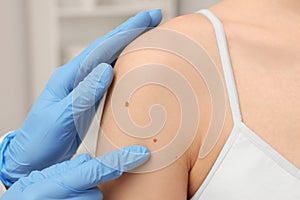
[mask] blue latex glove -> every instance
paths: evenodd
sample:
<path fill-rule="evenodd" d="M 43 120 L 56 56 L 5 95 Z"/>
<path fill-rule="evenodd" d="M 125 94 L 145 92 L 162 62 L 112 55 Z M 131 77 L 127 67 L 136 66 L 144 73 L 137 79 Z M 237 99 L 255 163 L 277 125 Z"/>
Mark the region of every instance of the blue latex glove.
<path fill-rule="evenodd" d="M 10 187 L 8 191 L 2 196 L 2 200 L 22 199 L 23 200 L 41 200 L 39 199 L 48 200 L 102 200 L 103 196 L 100 190 L 96 186 L 102 183 L 119 177 L 125 171 L 129 171 L 142 164 L 149 158 L 150 154 L 148 150 L 140 146 L 132 146 L 116 151 L 110 153 L 98 158 L 92 159 L 87 154 L 79 156 L 72 160 L 57 164 L 41 171 L 34 171 L 27 177 L 23 177 Z"/>
<path fill-rule="evenodd" d="M 113 74 L 110 64 L 114 62 L 119 54 L 126 45 L 150 27 L 154 27 L 160 23 L 162 15 L 160 10 L 156 9 L 149 12 L 142 12 L 127 21 L 116 29 L 105 36 L 99 39 L 92 44 L 78 56 L 65 65 L 57 69 L 54 73 L 34 105 L 22 127 L 7 137 L 0 147 L 0 179 L 5 185 L 9 186 L 21 177 L 26 176 L 33 170 L 41 170 L 52 165 L 69 159 L 73 156 L 82 140 L 95 114 L 97 105 L 110 84 L 112 80 Z"/>

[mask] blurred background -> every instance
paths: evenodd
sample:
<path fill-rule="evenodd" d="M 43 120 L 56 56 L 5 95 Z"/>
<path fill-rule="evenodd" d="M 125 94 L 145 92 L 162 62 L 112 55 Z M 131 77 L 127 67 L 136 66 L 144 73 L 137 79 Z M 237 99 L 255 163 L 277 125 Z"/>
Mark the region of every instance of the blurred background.
<path fill-rule="evenodd" d="M 220 1 L 221 0 L 0 0 L 0 23 L 1 27 L 0 48 L 1 57 L 0 88 L 1 93 L 0 104 L 0 135 L 4 134 L 5 132 L 19 128 L 24 120 L 30 108 L 41 91 L 55 68 L 61 65 L 77 54 L 92 41 L 115 27 L 129 17 L 142 10 L 147 10 L 153 8 L 162 8 L 165 21 L 177 16 L 194 12 L 202 8 L 206 8 Z"/>

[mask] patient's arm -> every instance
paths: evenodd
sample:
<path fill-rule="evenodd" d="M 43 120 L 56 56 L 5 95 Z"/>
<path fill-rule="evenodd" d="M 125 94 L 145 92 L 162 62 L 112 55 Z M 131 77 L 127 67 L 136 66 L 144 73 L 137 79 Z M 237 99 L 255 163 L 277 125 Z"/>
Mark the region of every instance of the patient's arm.
<path fill-rule="evenodd" d="M 141 173 L 127 173 L 117 180 L 101 185 L 101 188 L 104 194 L 104 198 L 108 200 L 161 200 L 180 200 L 187 199 L 189 195 L 189 173 L 197 159 L 200 146 L 209 124 L 210 114 L 211 110 L 210 99 L 204 80 L 197 74 L 191 64 L 179 56 L 166 51 L 155 49 L 143 49 L 131 52 L 120 57 L 116 63 L 114 80 L 112 86 L 109 90 L 101 123 L 102 132 L 99 138 L 97 153 L 98 155 L 110 149 L 108 142 L 109 141 L 118 148 L 135 144 L 143 145 L 149 148 L 152 152 L 156 152 L 166 148 L 175 138 L 181 122 L 182 114 L 180 108 L 188 105 L 180 105 L 174 94 L 167 87 L 154 83 L 139 87 L 141 85 L 135 85 L 138 87 L 127 101 L 122 101 L 120 105 L 124 106 L 128 111 L 132 121 L 138 126 L 142 127 L 152 123 L 148 113 L 152 105 L 159 104 L 164 108 L 167 114 L 165 124 L 157 135 L 143 139 L 143 134 L 147 135 L 151 134 L 144 132 L 139 133 L 141 137 L 133 137 L 126 134 L 124 130 L 117 125 L 122 122 L 116 123 L 114 116 L 119 113 L 113 113 L 112 106 L 113 95 L 119 96 L 119 94 L 113 94 L 120 83 L 124 92 L 127 94 L 134 91 L 126 91 L 126 88 L 131 88 L 131 81 L 120 81 L 125 77 L 133 70 L 137 71 L 139 77 L 159 76 L 161 80 L 168 80 L 171 75 L 163 71 L 160 73 L 156 70 L 137 70 L 147 64 L 151 69 L 151 63 L 168 66 L 171 70 L 175 70 L 184 77 L 189 83 L 196 95 L 196 102 L 201 112 L 201 120 L 197 122 L 199 126 L 196 131 L 196 135 L 188 149 L 181 154 L 177 152 L 179 158 L 169 165 L 157 166 L 157 169 L 151 168 L 153 172 Z M 199 33 L 192 31 L 196 24 L 203 22 L 207 24 L 201 16 L 197 15 L 192 15 L 175 19 L 157 28 L 160 29 L 168 29 L 177 31 L 186 34 L 191 38 Z M 151 39 L 156 30 L 156 28 L 146 33 L 143 37 Z M 139 42 L 139 37 L 135 42 Z M 197 120 L 191 118 L 190 121 Z M 170 156 L 175 156 L 171 152 Z M 152 122 L 156 120 L 152 118 Z M 149 159 L 156 159 L 152 157 Z"/>

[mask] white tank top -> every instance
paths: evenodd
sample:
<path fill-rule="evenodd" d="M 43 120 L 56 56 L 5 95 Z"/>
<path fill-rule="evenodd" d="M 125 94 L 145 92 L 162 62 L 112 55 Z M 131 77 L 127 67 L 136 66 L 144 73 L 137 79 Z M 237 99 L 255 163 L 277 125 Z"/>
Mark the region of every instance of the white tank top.
<path fill-rule="evenodd" d="M 232 131 L 221 152 L 205 180 L 191 200 L 300 200 L 300 170 L 294 165 L 286 159 L 262 139 L 243 123 L 242 116 L 240 110 L 238 97 L 230 59 L 227 44 L 224 28 L 220 20 L 208 9 L 197 11 L 209 19 L 213 25 L 216 34 L 219 51 L 227 88 L 231 108 L 233 117 L 234 126 Z"/>

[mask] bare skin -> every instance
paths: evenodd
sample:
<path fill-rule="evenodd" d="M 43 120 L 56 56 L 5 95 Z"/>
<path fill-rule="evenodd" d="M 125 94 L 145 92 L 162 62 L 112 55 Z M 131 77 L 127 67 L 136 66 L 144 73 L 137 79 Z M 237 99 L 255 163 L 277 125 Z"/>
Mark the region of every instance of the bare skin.
<path fill-rule="evenodd" d="M 243 121 L 263 139 L 288 160 L 300 169 L 300 122 L 300 81 L 299 77 L 300 71 L 300 45 L 300 13 L 300 2 L 296 0 L 226 0 L 208 9 L 210 9 L 222 22 L 225 29 L 243 117 Z M 186 199 L 193 196 L 206 177 L 225 143 L 232 129 L 232 122 L 230 108 L 227 101 L 226 119 L 223 130 L 217 144 L 207 157 L 198 160 L 198 153 L 207 132 L 211 111 L 208 91 L 202 79 L 192 76 L 193 72 L 188 64 L 172 55 L 144 50 L 127 55 L 117 61 L 114 84 L 118 82 L 125 73 L 144 62 L 158 62 L 173 66 L 178 70 L 190 77 L 189 80 L 197 92 L 197 96 L 202 100 L 198 102 L 203 117 L 201 121 L 197 135 L 192 145 L 182 157 L 170 166 L 156 172 L 144 174 L 127 174 L 120 179 L 102 186 L 106 199 Z M 203 45 L 218 67 L 222 75 L 222 70 L 214 31 L 210 22 L 200 14 L 192 14 L 176 18 L 160 26 L 160 28 L 175 30 L 192 38 Z M 133 120 L 139 124 L 146 124 L 149 119 L 145 116 L 146 106 L 141 106 L 141 101 L 146 105 L 151 105 L 156 101 L 163 103 L 160 99 L 167 99 L 167 110 L 175 110 L 175 115 L 169 120 L 174 121 L 178 120 L 175 100 L 168 94 L 157 88 L 146 88 L 133 98 L 128 106 Z M 155 143 L 151 140 L 139 141 L 124 137 L 117 137 L 113 139 L 120 147 L 132 144 L 139 144 L 147 146 L 151 150 L 155 150 L 160 143 L 165 144 L 175 131 L 176 126 L 166 124 L 166 128 L 162 131 L 161 136 Z M 108 96 L 101 127 L 112 136 L 120 131 L 113 122 L 110 105 L 110 96 L 115 85 L 113 86 Z M 97 142 L 101 148 L 101 141 Z"/>

